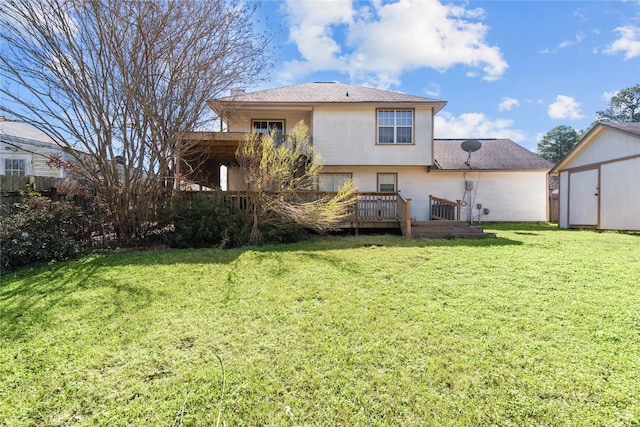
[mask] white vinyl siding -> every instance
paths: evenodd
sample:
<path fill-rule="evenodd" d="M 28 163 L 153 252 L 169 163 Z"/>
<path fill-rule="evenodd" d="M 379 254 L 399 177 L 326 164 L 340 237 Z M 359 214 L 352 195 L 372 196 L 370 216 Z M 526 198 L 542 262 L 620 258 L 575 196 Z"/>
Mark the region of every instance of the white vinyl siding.
<path fill-rule="evenodd" d="M 524 171 L 486 172 L 468 171 L 466 175 L 466 180 L 474 181 L 474 189 L 471 193 L 472 199 L 472 215 L 475 221 L 505 221 L 510 222 L 547 221 L 547 183 L 545 171 Z M 324 171 L 334 173 L 351 172 L 354 184 L 359 192 L 378 192 L 378 173 L 397 174 L 396 190 L 402 193 L 405 198 L 411 199 L 411 216 L 418 221 L 428 221 L 428 196 L 430 195 L 454 201 L 468 199 L 469 193 L 465 193 L 465 176 L 460 172 L 446 172 L 428 173 L 424 167 L 381 167 L 325 166 Z M 490 213 L 481 215 L 477 208 L 477 203 L 489 209 Z M 462 220 L 468 220 L 470 211 L 463 207 Z"/>
<path fill-rule="evenodd" d="M 601 189 L 600 194 L 601 222 L 601 229 L 618 230 L 640 230 L 640 180 L 640 157 L 628 160 L 602 165 L 601 170 Z"/>
<path fill-rule="evenodd" d="M 640 154 L 640 138 L 628 134 L 609 129 L 602 129 L 579 151 L 563 169 L 567 169 L 600 163 Z"/>
<path fill-rule="evenodd" d="M 640 230 L 640 156 L 640 137 L 624 132 L 602 127 L 598 129 L 586 139 L 581 141 L 575 153 L 569 156 L 559 171 L 560 183 L 559 228 L 584 226 L 582 218 L 587 217 L 589 225 L 605 230 Z M 583 200 L 579 197 L 581 191 L 592 203 L 586 207 Z M 587 172 L 600 171 L 597 180 Z"/>
<path fill-rule="evenodd" d="M 235 117 L 227 123 L 228 127 L 226 130 L 230 132 L 250 132 L 254 127 L 254 121 L 265 122 L 277 122 L 279 121 L 284 123 L 283 129 L 286 134 L 287 127 L 292 127 L 301 120 L 311 127 L 311 111 L 298 110 L 294 111 L 288 110 L 273 109 L 268 111 L 262 110 L 243 110 Z"/>
<path fill-rule="evenodd" d="M 315 107 L 313 113 L 313 144 L 317 152 L 322 156 L 325 165 L 363 166 L 368 165 L 426 166 L 432 164 L 432 109 L 414 109 L 413 144 L 378 144 L 377 139 L 377 110 L 373 107 L 362 107 L 349 109 L 334 107 Z"/>

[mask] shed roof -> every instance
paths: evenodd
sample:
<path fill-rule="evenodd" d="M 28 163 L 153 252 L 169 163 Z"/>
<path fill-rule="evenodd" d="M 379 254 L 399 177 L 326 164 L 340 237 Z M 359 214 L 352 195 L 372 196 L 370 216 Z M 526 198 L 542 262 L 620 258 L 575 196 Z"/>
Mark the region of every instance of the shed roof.
<path fill-rule="evenodd" d="M 480 149 L 469 154 L 460 147 L 464 139 L 434 139 L 434 170 L 549 170 L 553 165 L 545 159 L 521 146 L 509 139 L 476 139 L 482 144 Z"/>
<path fill-rule="evenodd" d="M 550 172 L 551 174 L 555 174 L 559 172 L 575 154 L 582 150 L 592 139 L 604 129 L 610 129 L 618 132 L 622 132 L 636 137 L 640 137 L 640 122 L 609 123 L 601 122 L 603 123 L 598 123 L 582 136 L 582 137 L 574 146 L 554 167 Z"/>
<path fill-rule="evenodd" d="M 638 136 L 640 136 L 640 122 L 626 122 L 624 123 L 600 123 L 603 127 L 608 127 Z"/>
<path fill-rule="evenodd" d="M 241 104 L 309 104 L 340 103 L 354 104 L 365 103 L 429 104 L 435 107 L 437 112 L 446 105 L 446 101 L 367 87 L 336 82 L 315 82 L 313 83 L 306 83 L 247 93 L 240 91 L 229 96 L 210 101 L 209 105 L 213 106 L 218 102 L 226 103 L 231 102 Z"/>

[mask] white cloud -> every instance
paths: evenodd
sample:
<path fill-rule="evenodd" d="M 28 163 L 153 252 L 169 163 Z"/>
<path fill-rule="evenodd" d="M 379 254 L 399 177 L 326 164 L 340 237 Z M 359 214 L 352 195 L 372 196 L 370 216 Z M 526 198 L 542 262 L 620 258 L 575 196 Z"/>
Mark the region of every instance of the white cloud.
<path fill-rule="evenodd" d="M 614 96 L 620 91 L 615 91 L 609 92 L 605 91 L 602 96 L 602 99 L 606 101 L 606 102 L 610 102 L 613 96 Z"/>
<path fill-rule="evenodd" d="M 625 59 L 631 59 L 640 56 L 640 27 L 628 26 L 623 26 L 615 29 L 616 32 L 620 34 L 620 38 L 613 42 L 608 48 L 604 50 L 605 54 L 613 55 L 620 52 L 624 52 L 625 56 Z"/>
<path fill-rule="evenodd" d="M 424 68 L 429 68 L 444 71 L 458 64 L 482 71 L 483 80 L 497 80 L 504 74 L 508 66 L 498 47 L 489 45 L 487 40 L 488 27 L 480 22 L 485 12 L 481 9 L 467 9 L 456 4 L 444 5 L 436 1 L 401 0 L 391 3 L 375 1 L 359 8 L 362 3 L 349 0 L 321 1 L 288 0 L 282 8 L 290 25 L 290 41 L 296 44 L 302 59 L 285 64 L 283 69 L 292 75 L 327 70 L 349 73 L 353 80 L 373 82 L 379 87 L 387 87 L 398 82 L 403 72 Z"/>
<path fill-rule="evenodd" d="M 436 97 L 440 96 L 441 91 L 441 87 L 439 84 L 435 83 L 431 83 L 429 87 L 425 90 L 425 94 L 430 97 Z"/>
<path fill-rule="evenodd" d="M 350 1 L 339 0 L 341 1 L 333 1 L 329 4 L 324 2 L 288 1 L 283 10 L 288 13 L 291 22 L 290 31 L 290 40 L 296 44 L 300 53 L 304 59 L 312 67 L 328 63 L 330 67 L 338 59 L 341 52 L 341 48 L 334 38 L 333 27 L 337 25 L 346 24 L 352 21 L 353 12 Z"/>
<path fill-rule="evenodd" d="M 447 112 L 442 112 L 434 117 L 434 133 L 436 138 L 509 138 L 516 142 L 520 142 L 525 139 L 524 135 L 521 131 L 511 128 L 513 125 L 513 120 L 499 119 L 492 120 L 482 113 L 464 113 L 457 117 Z"/>
<path fill-rule="evenodd" d="M 520 104 L 520 102 L 516 99 L 508 97 L 503 97 L 498 107 L 499 111 L 510 111 L 513 107 L 521 105 Z"/>
<path fill-rule="evenodd" d="M 546 48 L 540 51 L 541 54 L 550 54 L 558 52 L 558 50 L 567 48 L 571 46 L 576 45 L 580 43 L 585 39 L 585 35 L 582 33 L 578 33 L 573 40 L 565 40 L 558 44 L 558 46 L 552 49 Z"/>
<path fill-rule="evenodd" d="M 548 112 L 549 117 L 553 119 L 569 119 L 576 120 L 584 117 L 580 111 L 580 104 L 572 97 L 562 95 L 558 95 L 555 102 L 549 105 Z"/>
<path fill-rule="evenodd" d="M 574 40 L 566 40 L 560 43 L 558 47 L 560 49 L 569 47 L 573 45 L 579 44 L 585 37 L 582 33 L 576 35 Z"/>

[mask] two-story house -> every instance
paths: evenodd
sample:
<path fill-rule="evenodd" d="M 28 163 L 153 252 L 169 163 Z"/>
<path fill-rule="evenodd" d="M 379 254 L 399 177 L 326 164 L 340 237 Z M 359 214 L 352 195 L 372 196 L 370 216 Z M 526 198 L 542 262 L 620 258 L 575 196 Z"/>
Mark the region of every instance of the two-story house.
<path fill-rule="evenodd" d="M 222 132 L 196 132 L 184 136 L 191 141 L 198 141 L 201 147 L 206 147 L 209 158 L 197 171 L 181 170 L 186 177 L 209 187 L 220 186 L 220 165 L 226 165 L 226 179 L 228 190 L 243 191 L 243 181 L 234 158 L 235 149 L 248 131 L 267 132 L 272 130 L 284 135 L 301 119 L 310 128 L 314 149 L 323 157 L 324 167 L 316 188 L 321 191 L 335 191 L 345 180 L 352 179 L 359 191 L 367 193 L 400 193 L 404 199 L 411 199 L 411 216 L 414 221 L 428 221 L 442 218 L 472 222 L 491 221 L 543 221 L 547 219 L 547 174 L 552 164 L 508 139 L 463 140 L 440 140 L 434 138 L 434 116 L 446 105 L 445 101 L 336 82 L 302 84 L 254 92 L 234 91 L 230 96 L 213 100 L 208 103 L 222 121 Z"/>

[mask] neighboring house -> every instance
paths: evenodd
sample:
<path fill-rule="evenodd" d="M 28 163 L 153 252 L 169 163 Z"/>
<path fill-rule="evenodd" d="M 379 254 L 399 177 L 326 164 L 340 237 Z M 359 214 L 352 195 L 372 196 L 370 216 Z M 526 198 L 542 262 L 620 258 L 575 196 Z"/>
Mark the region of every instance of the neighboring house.
<path fill-rule="evenodd" d="M 64 161 L 72 161 L 72 156 L 44 133 L 22 122 L 13 121 L 0 116 L 0 175 L 9 176 L 33 176 L 65 178 L 65 170 L 49 164 L 51 156 L 57 157 Z"/>
<path fill-rule="evenodd" d="M 571 151 L 549 172 L 559 176 L 559 227 L 564 228 L 593 228 L 605 230 L 640 230 L 640 123 L 599 123 L 587 132 Z"/>
<path fill-rule="evenodd" d="M 345 180 L 352 179 L 360 192 L 399 193 L 406 199 L 411 199 L 410 212 L 414 221 L 430 221 L 433 217 L 435 200 L 451 201 L 460 219 L 466 221 L 546 221 L 548 195 L 547 174 L 552 164 L 508 139 L 479 139 L 480 148 L 470 154 L 461 148 L 462 140 L 434 139 L 434 116 L 446 105 L 445 101 L 341 83 L 308 83 L 250 93 L 236 91 L 230 96 L 208 102 L 224 124 L 225 132 L 191 133 L 184 138 L 208 148 L 210 157 L 205 171 L 201 170 L 185 176 L 210 187 L 220 186 L 219 165 L 227 165 L 227 189 L 241 191 L 245 188 L 234 158 L 235 149 L 246 133 L 252 130 L 266 132 L 272 129 L 283 136 L 301 119 L 309 127 L 314 148 L 323 158 L 324 166 L 316 188 L 322 191 L 335 191 Z"/>

